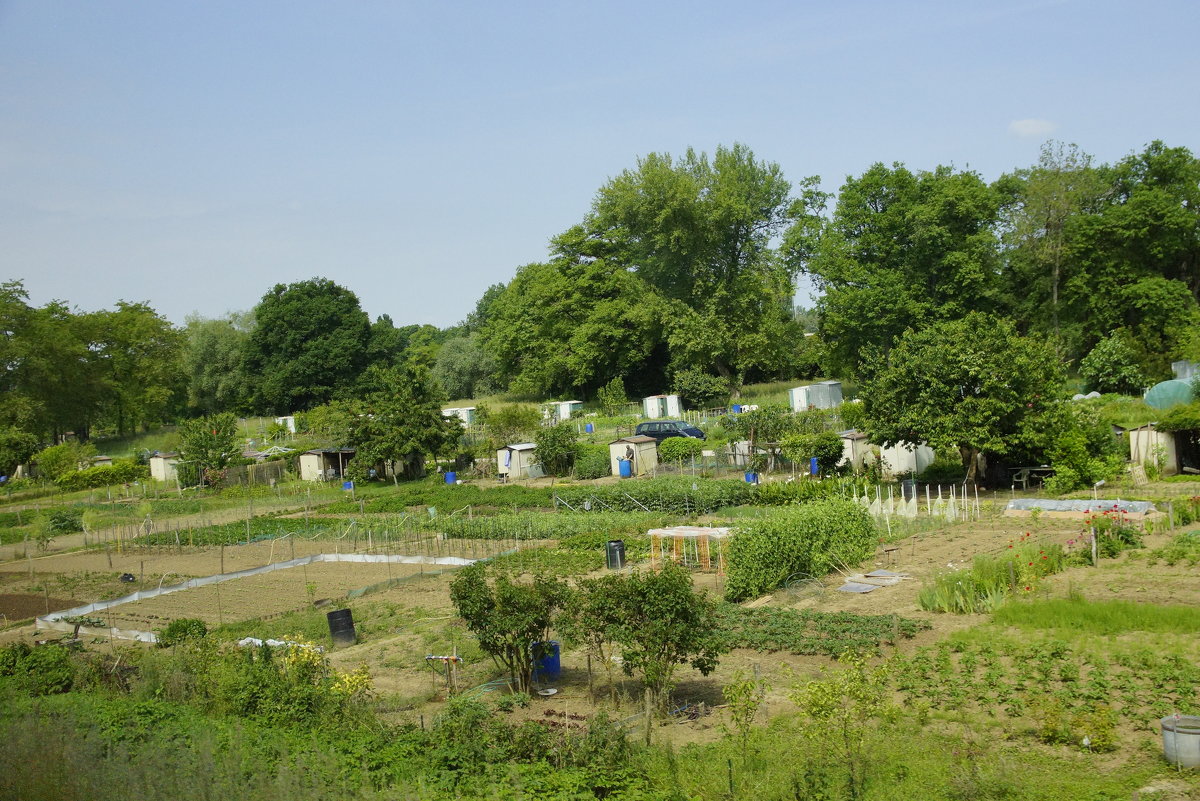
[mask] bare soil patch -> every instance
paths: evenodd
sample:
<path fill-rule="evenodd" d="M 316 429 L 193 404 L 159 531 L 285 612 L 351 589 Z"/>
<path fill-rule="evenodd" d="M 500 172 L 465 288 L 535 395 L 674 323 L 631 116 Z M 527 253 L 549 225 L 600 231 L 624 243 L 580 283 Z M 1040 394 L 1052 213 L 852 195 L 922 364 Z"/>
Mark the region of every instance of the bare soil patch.
<path fill-rule="evenodd" d="M 8 624 L 42 615 L 52 611 L 57 611 L 75 606 L 78 602 L 71 600 L 35 594 L 11 593 L 0 595 L 0 625 Z"/>

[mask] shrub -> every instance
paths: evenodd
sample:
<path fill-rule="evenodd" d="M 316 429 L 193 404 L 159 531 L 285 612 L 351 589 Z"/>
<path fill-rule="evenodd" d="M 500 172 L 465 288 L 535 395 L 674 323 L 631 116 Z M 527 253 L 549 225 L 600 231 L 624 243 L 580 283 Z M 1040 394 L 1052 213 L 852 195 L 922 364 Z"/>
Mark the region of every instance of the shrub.
<path fill-rule="evenodd" d="M 660 459 L 666 462 L 676 462 L 693 459 L 701 454 L 705 443 L 701 440 L 691 437 L 671 437 L 659 443 L 658 450 Z"/>
<path fill-rule="evenodd" d="M 730 541 L 727 558 L 728 574 L 725 596 L 730 602 L 737 602 L 760 595 L 777 587 L 794 574 L 824 575 L 836 566 L 857 564 L 872 554 L 876 543 L 875 527 L 867 511 L 856 502 L 839 499 L 828 499 L 782 510 L 739 527 Z"/>
<path fill-rule="evenodd" d="M 824 431 L 819 433 L 805 434 L 792 434 L 785 438 L 782 444 L 782 454 L 793 462 L 806 464 L 810 458 L 816 457 L 819 469 L 825 473 L 832 472 L 844 456 L 843 444 L 841 439 L 834 431 Z"/>
<path fill-rule="evenodd" d="M 963 482 L 965 478 L 965 469 L 960 459 L 950 457 L 939 454 L 931 464 L 915 477 L 918 482 L 928 484 L 955 484 Z"/>
<path fill-rule="evenodd" d="M 203 620 L 190 618 L 179 618 L 172 621 L 163 629 L 158 632 L 157 645 L 162 648 L 170 647 L 190 640 L 204 638 L 207 634 L 207 627 Z"/>
<path fill-rule="evenodd" d="M 610 474 L 611 470 L 610 459 L 608 448 L 602 445 L 594 445 L 583 443 L 578 446 L 575 459 L 574 473 L 577 478 L 590 480 L 604 477 Z"/>
<path fill-rule="evenodd" d="M 13 676 L 17 686 L 32 695 L 38 696 L 60 693 L 70 690 L 74 680 L 75 669 L 69 652 L 64 648 L 51 645 L 31 648 L 23 642 L 0 649 L 0 676 Z"/>
<path fill-rule="evenodd" d="M 80 470 L 81 466 L 89 464 L 91 457 L 96 455 L 96 448 L 89 444 L 74 442 L 70 442 L 46 448 L 34 455 L 33 460 L 37 467 L 38 476 L 47 480 L 56 481 L 61 477 Z"/>
<path fill-rule="evenodd" d="M 620 414 L 627 401 L 627 396 L 622 378 L 618 376 L 613 378 L 609 383 L 599 389 L 597 393 L 597 400 L 604 414 L 611 417 Z"/>
<path fill-rule="evenodd" d="M 1086 383 L 1088 389 L 1106 393 L 1136 394 L 1146 383 L 1146 379 L 1138 363 L 1137 357 L 1121 333 L 1115 333 L 1100 341 L 1080 362 L 1079 371 Z"/>
<path fill-rule="evenodd" d="M 578 435 L 575 425 L 567 420 L 554 426 L 541 428 L 537 431 L 535 456 L 545 473 L 553 475 L 565 475 L 570 470 L 576 456 Z"/>
<path fill-rule="evenodd" d="M 577 510 L 587 501 L 594 501 L 594 508 L 628 512 L 651 511 L 686 515 L 710 513 L 723 507 L 740 505 L 750 501 L 752 486 L 742 481 L 664 477 L 614 485 L 565 487 L 558 492 L 559 496 Z"/>
<path fill-rule="evenodd" d="M 82 514 L 79 510 L 72 508 L 59 508 L 49 513 L 48 520 L 49 530 L 54 533 L 75 533 L 83 530 Z"/>
<path fill-rule="evenodd" d="M 150 474 L 147 466 L 138 464 L 135 460 L 120 460 L 112 464 L 93 467 L 62 475 L 55 482 L 60 489 L 68 492 L 124 484 L 148 479 Z"/>
<path fill-rule="evenodd" d="M 719 377 L 707 374 L 698 369 L 691 368 L 675 372 L 672 388 L 675 393 L 679 395 L 684 406 L 690 408 L 707 408 L 727 404 L 730 394 L 730 388 L 728 382 Z"/>

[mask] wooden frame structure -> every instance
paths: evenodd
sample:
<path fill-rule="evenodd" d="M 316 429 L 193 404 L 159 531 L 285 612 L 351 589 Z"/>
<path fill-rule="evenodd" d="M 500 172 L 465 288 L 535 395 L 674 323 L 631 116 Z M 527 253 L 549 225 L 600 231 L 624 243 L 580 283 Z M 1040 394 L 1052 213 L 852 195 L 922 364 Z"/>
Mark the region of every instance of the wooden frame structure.
<path fill-rule="evenodd" d="M 678 526 L 647 531 L 651 539 L 650 552 L 651 569 L 659 569 L 667 560 L 705 572 L 714 572 L 719 575 L 725 575 L 724 541 L 733 535 L 730 528 L 723 527 Z"/>

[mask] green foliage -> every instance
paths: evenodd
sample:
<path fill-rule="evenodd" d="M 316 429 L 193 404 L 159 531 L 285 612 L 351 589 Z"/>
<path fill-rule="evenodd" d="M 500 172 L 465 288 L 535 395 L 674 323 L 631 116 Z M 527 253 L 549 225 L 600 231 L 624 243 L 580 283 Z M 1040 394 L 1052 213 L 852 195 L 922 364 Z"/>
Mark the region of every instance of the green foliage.
<path fill-rule="evenodd" d="M 739 738 L 744 760 L 748 755 L 748 743 L 754 721 L 769 689 L 769 684 L 759 676 L 750 675 L 739 668 L 722 688 L 722 693 L 728 707 L 732 729 Z"/>
<path fill-rule="evenodd" d="M 69 492 L 144 481 L 150 477 L 149 468 L 132 460 L 119 460 L 110 465 L 101 465 L 65 474 L 56 481 L 56 485 L 64 491 Z"/>
<path fill-rule="evenodd" d="M 11 677 L 20 690 L 34 696 L 41 696 L 69 692 L 75 680 L 75 667 L 70 653 L 66 648 L 55 645 L 46 645 L 32 649 L 23 643 L 0 647 L 0 676 Z"/>
<path fill-rule="evenodd" d="M 186 421 L 179 426 L 181 464 L 177 465 L 182 483 L 204 482 L 220 484 L 221 479 L 219 472 L 239 454 L 235 443 L 238 433 L 236 418 L 231 412 L 221 413 Z"/>
<path fill-rule="evenodd" d="M 627 395 L 623 380 L 620 376 L 615 376 L 606 384 L 597 390 L 597 400 L 604 414 L 610 417 L 619 415 L 628 401 Z"/>
<path fill-rule="evenodd" d="M 882 643 L 895 644 L 895 639 L 910 638 L 931 627 L 927 622 L 891 615 L 861 615 L 845 612 L 826 613 L 808 609 L 798 610 L 774 607 L 746 608 L 725 602 L 719 607 L 722 635 L 726 648 L 747 648 L 764 652 L 784 652 L 799 655 L 822 655 L 836 658 L 847 652 L 876 653 Z"/>
<path fill-rule="evenodd" d="M 489 586 L 485 565 L 477 563 L 461 569 L 451 584 L 451 599 L 458 613 L 478 640 L 480 648 L 496 661 L 497 665 L 505 669 L 519 691 L 527 691 L 531 687 L 533 663 L 544 655 L 542 643 L 549 640 L 549 631 L 553 617 L 566 600 L 567 588 L 560 580 L 541 575 L 535 576 L 530 583 L 517 583 L 503 573 L 496 575 Z"/>
<path fill-rule="evenodd" d="M 457 421 L 443 417 L 441 410 L 442 396 L 433 383 L 426 367 L 410 359 L 399 366 L 388 367 L 373 365 L 360 378 L 357 396 L 345 404 L 348 414 L 345 445 L 357 449 L 350 463 L 350 476 L 359 481 L 366 480 L 370 467 L 383 476 L 386 464 L 391 464 L 402 477 L 415 478 L 424 477 L 426 460 L 457 442 L 460 429 Z"/>
<path fill-rule="evenodd" d="M 477 420 L 487 431 L 493 450 L 515 443 L 531 441 L 541 425 L 542 416 L 537 407 L 525 404 L 512 404 L 493 409 L 484 405 L 477 407 Z"/>
<path fill-rule="evenodd" d="M 885 354 L 906 330 L 961 317 L 969 311 L 998 312 L 1002 274 L 995 232 L 1003 196 L 974 173 L 941 166 L 930 172 L 912 172 L 900 163 L 890 167 L 878 162 L 857 178 L 848 178 L 840 190 L 832 220 L 813 244 L 811 235 L 788 236 L 784 248 L 790 258 L 801 262 L 814 278 L 819 293 L 820 334 L 827 347 L 825 367 L 837 375 L 855 374 L 872 353 Z"/>
<path fill-rule="evenodd" d="M 331 401 L 337 390 L 349 388 L 367 365 L 371 330 L 369 318 L 362 310 L 356 294 L 327 279 L 315 278 L 286 285 L 278 284 L 265 294 L 253 311 L 256 324 L 243 345 L 243 369 L 247 376 L 248 405 L 258 413 L 285 414 Z"/>
<path fill-rule="evenodd" d="M 834 471 L 844 455 L 842 439 L 834 432 L 824 431 L 819 433 L 787 435 L 782 444 L 782 454 L 792 462 L 806 464 L 810 458 L 817 457 L 818 466 L 822 473 L 829 473 Z"/>
<path fill-rule="evenodd" d="M 433 377 L 440 385 L 446 396 L 452 398 L 471 398 L 490 394 L 498 389 L 495 383 L 497 368 L 496 362 L 483 346 L 482 338 L 476 331 L 464 336 L 454 337 L 445 341 L 438 351 L 436 364 L 433 369 Z"/>
<path fill-rule="evenodd" d="M 575 425 L 569 421 L 563 421 L 554 426 L 542 427 L 537 431 L 535 439 L 536 444 L 535 457 L 542 466 L 545 473 L 552 475 L 566 475 L 571 470 L 576 454 L 578 435 Z"/>
<path fill-rule="evenodd" d="M 1036 591 L 1045 577 L 1062 570 L 1066 565 L 1066 555 L 1062 547 L 1057 544 L 1031 542 L 1027 533 L 999 556 L 980 554 L 975 556 L 971 568 L 939 573 L 919 591 L 918 600 L 920 607 L 928 611 L 961 614 L 974 614 L 994 611 L 1013 595 L 1025 595 Z"/>
<path fill-rule="evenodd" d="M 576 478 L 588 480 L 602 478 L 609 475 L 611 471 L 610 456 L 608 448 L 603 445 L 595 445 L 587 443 L 578 443 L 574 465 L 574 474 Z"/>
<path fill-rule="evenodd" d="M 1011 322 L 972 312 L 962 319 L 903 333 L 886 359 L 880 354 L 864 367 L 864 381 L 861 392 L 873 437 L 883 443 L 926 442 L 937 450 L 967 448 L 974 454 L 981 452 L 1004 454 L 1018 448 L 1035 449 L 1041 447 L 1046 427 L 1056 421 L 1062 394 L 1062 367 L 1056 356 L 1043 342 L 1018 336 Z M 967 463 L 973 471 L 977 460 L 969 459 Z"/>
<path fill-rule="evenodd" d="M 1046 483 L 1047 492 L 1061 494 L 1082 488 L 1089 488 L 1098 481 L 1111 479 L 1121 471 L 1124 461 L 1108 424 L 1101 421 L 1092 407 L 1072 404 L 1060 411 L 1063 420 L 1049 431 L 1052 441 L 1045 451 L 1056 473 Z"/>
<path fill-rule="evenodd" d="M 1158 430 L 1168 432 L 1200 432 L 1200 400 L 1191 403 L 1174 407 L 1166 412 L 1156 426 Z"/>
<path fill-rule="evenodd" d="M 1081 596 L 1063 599 L 1048 599 L 1007 604 L 993 612 L 992 621 L 998 625 L 1033 630 L 1055 629 L 1074 635 L 1087 633 L 1105 636 L 1114 636 L 1130 632 L 1150 632 L 1189 635 L 1200 629 L 1200 611 L 1189 605 L 1164 605 L 1116 600 L 1085 600 Z"/>
<path fill-rule="evenodd" d="M 184 330 L 183 371 L 187 384 L 187 405 L 192 414 L 209 415 L 241 408 L 250 391 L 247 378 L 242 369 L 242 353 L 255 323 L 250 313 L 231 313 L 224 318 L 206 319 L 196 316 L 188 316 Z"/>
<path fill-rule="evenodd" d="M 731 438 L 749 441 L 753 443 L 761 443 L 764 448 L 767 443 L 780 443 L 789 435 L 796 432 L 800 423 L 798 418 L 788 407 L 780 405 L 763 405 L 757 410 L 728 415 L 722 418 L 722 426 Z"/>
<path fill-rule="evenodd" d="M 706 409 L 727 404 L 730 396 L 730 387 L 728 381 L 695 368 L 690 368 L 676 371 L 672 381 L 672 391 L 679 395 L 684 407 L 694 409 Z"/>
<path fill-rule="evenodd" d="M 509 485 L 485 488 L 473 484 L 447 485 L 436 477 L 423 480 L 404 482 L 395 487 L 388 488 L 383 493 L 366 498 L 364 504 L 365 511 L 374 513 L 404 512 L 415 507 L 433 506 L 439 509 L 453 510 L 467 505 L 500 508 L 553 508 L 552 492 L 549 488 Z M 325 506 L 325 510 L 334 513 L 356 512 L 360 508 L 358 502 L 348 499 Z"/>
<path fill-rule="evenodd" d="M 960 458 L 950 458 L 942 454 L 938 454 L 933 462 L 923 471 L 916 475 L 916 480 L 921 483 L 934 484 L 957 484 L 963 482 L 965 475 L 965 470 Z"/>
<path fill-rule="evenodd" d="M 32 434 L 10 425 L 0 425 L 0 475 L 12 476 L 18 465 L 27 463 L 36 451 L 38 442 L 36 437 Z"/>
<path fill-rule="evenodd" d="M 890 700 L 890 664 L 868 666 L 864 657 L 849 653 L 841 657 L 846 669 L 823 681 L 811 681 L 794 689 L 789 695 L 805 719 L 802 731 L 807 738 L 821 742 L 846 774 L 849 799 L 862 799 L 868 784 L 872 760 L 866 746 L 873 722 L 890 720 L 899 713 Z"/>
<path fill-rule="evenodd" d="M 690 572 L 669 561 L 660 571 L 638 571 L 624 575 L 612 574 L 579 582 L 577 591 L 588 597 L 567 608 L 574 610 L 574 621 L 567 624 L 568 630 L 578 632 L 586 628 L 593 630 L 590 636 L 616 645 L 621 650 L 623 671 L 628 675 L 638 674 L 658 704 L 664 702 L 673 685 L 676 666 L 689 664 L 705 676 L 715 668 L 722 649 L 716 607 L 705 595 L 693 589 Z"/>
<path fill-rule="evenodd" d="M 37 466 L 38 475 L 46 480 L 55 481 L 64 475 L 90 467 L 92 457 L 96 455 L 96 450 L 93 445 L 73 441 L 46 448 L 36 454 L 33 459 Z"/>
<path fill-rule="evenodd" d="M 1136 356 L 1121 333 L 1115 333 L 1099 341 L 1088 354 L 1080 361 L 1079 371 L 1086 383 L 1086 389 L 1106 393 L 1136 394 L 1147 385 L 1147 381 L 1139 366 Z"/>
<path fill-rule="evenodd" d="M 176 618 L 157 634 L 157 647 L 165 648 L 181 644 L 190 640 L 204 638 L 208 632 L 207 626 L 202 620 L 193 618 Z"/>
<path fill-rule="evenodd" d="M 56 534 L 75 533 L 83 530 L 82 514 L 78 509 L 67 507 L 59 507 L 47 513 L 47 523 L 50 531 Z"/>
<path fill-rule="evenodd" d="M 704 441 L 691 437 L 670 437 L 658 444 L 659 459 L 665 462 L 680 462 L 684 460 L 690 460 L 700 456 L 704 446 Z"/>
<path fill-rule="evenodd" d="M 736 602 L 759 596 L 781 585 L 790 577 L 798 574 L 823 575 L 836 567 L 854 565 L 871 555 L 875 549 L 877 534 L 869 514 L 856 502 L 837 499 L 828 499 L 774 511 L 768 516 L 748 521 L 739 526 L 729 545 L 727 557 L 728 571 L 725 593 L 726 600 Z"/>
<path fill-rule="evenodd" d="M 1090 527 L 1089 536 L 1093 531 L 1096 538 L 1098 555 L 1103 558 L 1112 558 L 1125 551 L 1142 547 L 1143 532 L 1119 506 L 1115 505 L 1113 507 L 1094 511 L 1084 521 L 1085 530 Z"/>
<path fill-rule="evenodd" d="M 592 501 L 593 508 L 627 512 L 650 511 L 683 515 L 706 514 L 721 508 L 750 502 L 753 490 L 751 486 L 742 481 L 675 477 L 664 477 L 614 485 L 562 487 L 556 493 L 574 508 L 579 509 L 585 502 Z"/>

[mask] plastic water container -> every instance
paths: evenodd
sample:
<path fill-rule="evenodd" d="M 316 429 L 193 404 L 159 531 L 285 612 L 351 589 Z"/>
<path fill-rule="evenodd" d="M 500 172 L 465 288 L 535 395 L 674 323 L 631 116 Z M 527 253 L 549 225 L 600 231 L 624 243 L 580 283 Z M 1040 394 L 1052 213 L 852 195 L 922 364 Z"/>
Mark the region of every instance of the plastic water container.
<path fill-rule="evenodd" d="M 745 483 L 756 484 L 758 483 L 758 474 L 753 472 L 746 472 L 744 475 Z"/>
<path fill-rule="evenodd" d="M 559 641 L 547 641 L 540 643 L 535 643 L 533 647 L 542 646 L 543 656 L 535 659 L 533 675 L 535 681 L 542 682 L 555 682 L 561 677 L 561 666 L 560 645 Z"/>
<path fill-rule="evenodd" d="M 1182 715 L 1178 716 L 1172 715 L 1161 719 L 1164 755 L 1167 762 L 1179 769 L 1200 769 L 1200 716 Z"/>
<path fill-rule="evenodd" d="M 625 544 L 623 540 L 611 540 L 606 542 L 606 564 L 608 569 L 615 570 L 621 570 L 625 565 L 626 554 L 625 551 Z"/>
<path fill-rule="evenodd" d="M 819 475 L 819 466 L 817 457 L 810 457 L 810 475 L 815 476 Z"/>
<path fill-rule="evenodd" d="M 731 408 L 732 413 L 736 414 L 741 412 L 741 405 L 737 404 L 733 404 Z"/>
<path fill-rule="evenodd" d="M 447 485 L 454 485 L 457 480 L 457 475 L 455 471 L 449 471 L 444 474 L 445 478 L 444 479 Z"/>
<path fill-rule="evenodd" d="M 585 424 L 585 432 L 588 434 L 594 434 L 594 424 L 590 422 Z"/>
<path fill-rule="evenodd" d="M 335 647 L 341 647 L 354 645 L 356 641 L 356 635 L 351 609 L 341 609 L 327 613 L 327 620 L 332 641 Z"/>
<path fill-rule="evenodd" d="M 619 471 L 620 478 L 632 478 L 632 460 L 622 459 L 618 461 Z"/>

